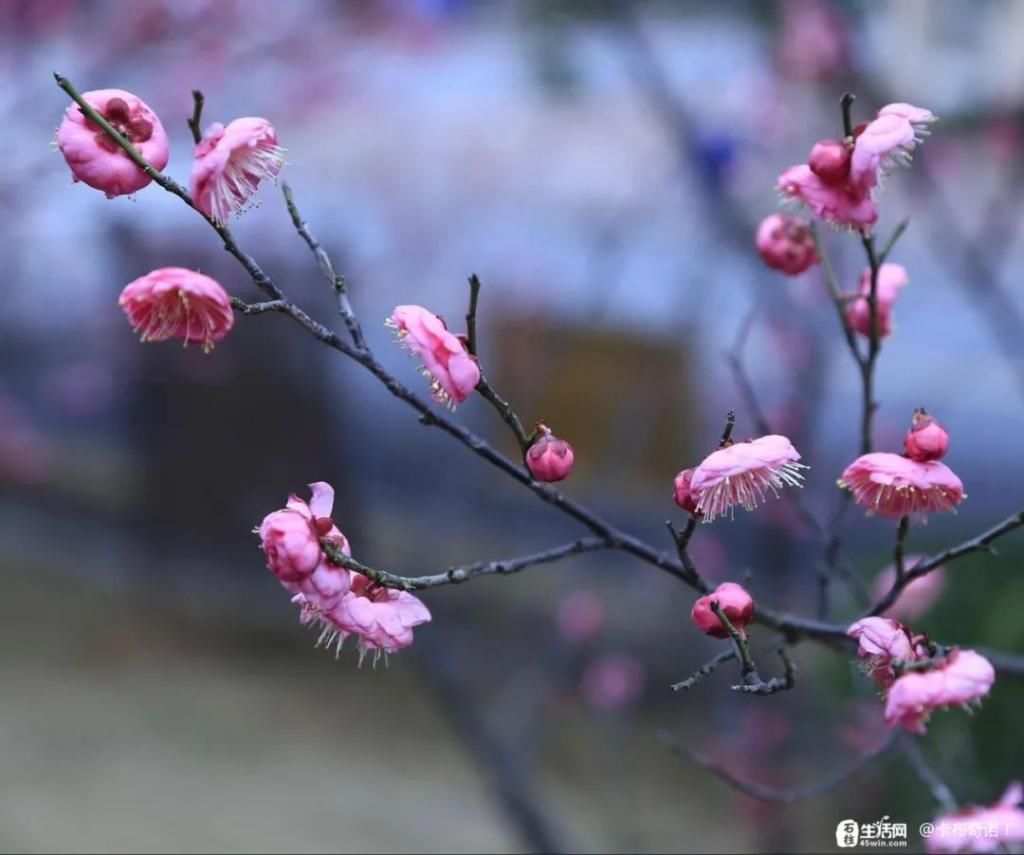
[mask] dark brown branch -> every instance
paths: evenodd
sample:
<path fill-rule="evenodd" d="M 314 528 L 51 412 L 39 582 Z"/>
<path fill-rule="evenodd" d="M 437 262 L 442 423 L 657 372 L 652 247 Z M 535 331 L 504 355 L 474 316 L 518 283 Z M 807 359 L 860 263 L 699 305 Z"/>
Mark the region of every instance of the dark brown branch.
<path fill-rule="evenodd" d="M 187 122 L 189 128 L 195 144 L 198 144 L 202 139 L 201 117 L 205 101 L 204 95 L 201 90 L 192 90 L 193 102 L 193 113 L 191 117 Z"/>
<path fill-rule="evenodd" d="M 1002 521 L 986 531 L 957 545 L 919 561 L 902 575 L 897 577 L 889 591 L 866 612 L 864 616 L 875 616 L 883 613 L 893 605 L 907 586 L 914 580 L 928 574 L 943 565 L 969 554 L 980 551 L 993 552 L 991 544 L 999 538 L 1019 528 L 1024 526 L 1024 508 Z"/>
<path fill-rule="evenodd" d="M 600 538 L 584 538 L 540 552 L 511 559 L 486 561 L 454 568 L 442 573 L 427 576 L 407 577 L 370 567 L 345 555 L 326 537 L 321 543 L 325 553 L 334 563 L 362 574 L 381 586 L 408 591 L 422 590 L 450 584 L 459 584 L 480 576 L 495 574 L 509 575 L 540 564 L 555 562 L 571 556 L 610 548 L 610 544 Z"/>
<path fill-rule="evenodd" d="M 694 534 L 698 525 L 699 518 L 692 514 L 688 520 L 686 526 L 681 533 L 671 521 L 666 521 L 666 525 L 672 537 L 682 566 L 689 578 L 690 584 L 703 594 L 710 592 L 710 587 L 700 575 L 693 560 L 688 551 L 689 542 Z"/>
<path fill-rule="evenodd" d="M 760 801 L 781 804 L 791 804 L 815 798 L 838 789 L 882 756 L 891 750 L 897 739 L 897 734 L 892 734 L 881 746 L 863 755 L 844 768 L 825 776 L 813 784 L 790 788 L 774 788 L 741 779 L 705 755 L 690 751 L 675 743 L 669 745 L 673 753 L 710 772 L 732 788 L 742 794 Z"/>
<path fill-rule="evenodd" d="M 478 299 L 481 288 L 481 282 L 475 273 L 469 277 L 470 298 L 466 317 L 467 333 L 467 349 L 472 356 L 478 355 L 477 348 L 477 335 L 476 330 Z"/>
<path fill-rule="evenodd" d="M 274 300 L 257 303 L 247 303 L 240 299 L 232 297 L 231 304 L 233 308 L 245 315 L 253 315 L 262 314 L 266 312 L 288 312 L 288 306 L 286 302 L 282 300 Z"/>
<path fill-rule="evenodd" d="M 730 443 L 734 427 L 735 427 L 736 415 L 734 411 L 730 410 L 727 414 L 726 421 L 719 443 L 719 448 L 723 448 Z"/>
<path fill-rule="evenodd" d="M 874 398 L 874 378 L 877 361 L 881 348 L 879 308 L 877 295 L 880 263 L 876 253 L 873 234 L 861 234 L 861 241 L 868 259 L 870 271 L 870 288 L 867 297 L 869 312 L 869 338 L 867 355 L 861 360 L 862 393 L 861 454 L 871 453 L 873 445 L 873 421 L 878 405 Z"/>
<path fill-rule="evenodd" d="M 895 578 L 898 580 L 902 579 L 905 574 L 904 555 L 906 538 L 909 530 L 910 520 L 910 516 L 902 516 L 899 521 L 896 540 L 893 553 L 895 574 Z"/>
<path fill-rule="evenodd" d="M 842 114 L 844 133 L 844 137 L 852 137 L 854 133 L 854 124 L 852 118 L 852 106 L 857 97 L 853 93 L 847 92 L 842 95 L 840 102 Z"/>
<path fill-rule="evenodd" d="M 300 237 L 305 241 L 317 260 L 320 270 L 331 286 L 337 296 L 338 311 L 343 320 L 356 347 L 362 351 L 368 350 L 361 326 L 348 299 L 346 281 L 343 275 L 337 274 L 329 256 L 320 243 L 311 232 L 307 224 L 301 215 L 294 200 L 290 185 L 284 182 L 281 187 L 293 225 Z"/>
<path fill-rule="evenodd" d="M 736 658 L 736 650 L 731 648 L 723 651 L 704 664 L 685 679 L 670 686 L 673 691 L 688 690 L 697 684 L 712 673 L 720 665 Z"/>

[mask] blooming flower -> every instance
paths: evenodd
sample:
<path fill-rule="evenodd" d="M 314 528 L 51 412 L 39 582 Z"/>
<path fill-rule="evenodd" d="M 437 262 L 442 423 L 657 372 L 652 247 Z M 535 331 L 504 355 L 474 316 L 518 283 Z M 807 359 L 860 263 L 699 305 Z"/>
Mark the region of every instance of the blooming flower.
<path fill-rule="evenodd" d="M 944 568 L 940 567 L 922 576 L 913 579 L 903 590 L 896 601 L 885 613 L 892 618 L 902 620 L 913 620 L 931 608 L 941 595 L 945 582 Z M 890 591 L 896 579 L 895 567 L 891 565 L 881 571 L 877 577 L 872 588 L 872 598 L 878 600 Z M 911 568 L 926 556 L 916 555 L 905 555 L 905 568 Z"/>
<path fill-rule="evenodd" d="M 74 180 L 103 191 L 110 198 L 135 192 L 149 184 L 151 180 L 104 130 L 87 118 L 75 102 L 67 107 L 64 118 L 57 132 L 56 142 L 70 169 Z M 83 92 L 84 99 L 118 131 L 130 141 L 150 165 L 159 171 L 165 167 L 169 158 L 168 138 L 159 118 L 140 98 L 119 88 Z"/>
<path fill-rule="evenodd" d="M 991 662 L 972 650 L 953 650 L 938 667 L 927 671 L 910 671 L 897 678 L 888 691 L 885 710 L 885 722 L 891 726 L 899 725 L 911 733 L 924 733 L 927 720 L 934 710 L 955 705 L 964 705 L 978 701 L 988 694 L 995 679 L 995 672 Z"/>
<path fill-rule="evenodd" d="M 699 498 L 692 488 L 692 478 L 695 470 L 691 468 L 680 471 L 675 478 L 673 496 L 675 502 L 684 510 L 692 514 L 698 514 L 697 506 Z"/>
<path fill-rule="evenodd" d="M 817 219 L 837 225 L 860 229 L 869 229 L 878 219 L 877 207 L 871 198 L 848 184 L 830 185 L 813 172 L 808 164 L 799 164 L 786 170 L 779 176 L 777 187 L 784 198 L 806 206 Z"/>
<path fill-rule="evenodd" d="M 879 112 L 876 119 L 866 125 L 856 137 L 850 163 L 850 182 L 867 193 L 874 189 L 895 164 L 909 165 L 913 149 L 929 134 L 928 125 L 937 119 L 929 110 L 902 103 L 885 105 Z"/>
<path fill-rule="evenodd" d="M 906 628 L 893 620 L 880 617 L 868 617 L 858 621 L 849 627 L 847 634 L 859 642 L 858 655 L 865 660 L 866 671 L 878 686 L 884 689 L 890 686 L 895 679 L 894 661 L 911 661 L 917 658 L 912 640 Z"/>
<path fill-rule="evenodd" d="M 366 653 L 373 650 L 375 664 L 380 655 L 393 653 L 412 644 L 414 637 L 413 628 L 432 619 L 430 613 L 421 600 L 410 593 L 379 586 L 362 574 L 353 572 L 351 576 L 351 586 L 338 603 L 330 608 L 321 605 L 307 595 L 299 594 L 292 601 L 300 605 L 302 611 L 300 620 L 305 624 L 316 622 L 322 627 L 318 643 L 329 647 L 334 643 L 339 653 L 346 638 L 352 634 L 358 638 L 361 662 Z"/>
<path fill-rule="evenodd" d="M 471 394 L 481 379 L 481 373 L 475 357 L 470 354 L 461 339 L 448 331 L 442 319 L 419 305 L 399 305 L 385 323 L 395 331 L 396 339 L 422 362 L 423 372 L 431 382 L 432 393 L 436 401 L 452 409 Z"/>
<path fill-rule="evenodd" d="M 266 119 L 253 117 L 235 119 L 226 126 L 216 122 L 209 126 L 196 146 L 190 181 L 190 191 L 197 208 L 208 217 L 220 223 L 225 223 L 232 214 L 242 212 L 256 192 L 261 181 L 267 178 L 276 178 L 284 163 L 284 150 L 277 143 L 277 136 L 273 127 Z"/>
<path fill-rule="evenodd" d="M 725 616 L 733 626 L 743 634 L 744 628 L 753 620 L 755 608 L 754 600 L 746 590 L 737 583 L 726 582 L 719 585 L 714 591 L 699 598 L 692 608 L 691 617 L 700 630 L 706 634 L 718 638 L 729 638 L 729 632 L 711 607 L 716 602 Z"/>
<path fill-rule="evenodd" d="M 947 453 L 949 444 L 949 437 L 946 430 L 922 408 L 914 411 L 911 427 L 905 436 L 904 445 L 908 457 L 916 461 L 940 460 Z"/>
<path fill-rule="evenodd" d="M 526 465 L 534 479 L 544 482 L 555 482 L 563 480 L 571 473 L 574 462 L 574 450 L 568 442 L 555 436 L 545 425 L 541 424 L 539 428 L 541 435 L 529 448 L 525 455 Z"/>
<path fill-rule="evenodd" d="M 937 461 L 918 462 L 892 453 L 876 452 L 861 456 L 847 466 L 838 482 L 839 486 L 851 490 L 857 503 L 867 508 L 869 513 L 877 513 L 885 516 L 900 517 L 912 514 L 951 511 L 965 498 L 962 481 L 944 464 Z"/>
<path fill-rule="evenodd" d="M 712 453 L 694 470 L 690 483 L 691 488 L 699 497 L 696 509 L 703 513 L 707 522 L 732 511 L 737 504 L 750 511 L 765 501 L 765 492 L 769 491 L 778 496 L 778 490 L 787 485 L 801 486 L 803 464 L 798 463 L 800 456 L 787 438 L 779 435 L 768 435 L 750 441 L 731 444 Z"/>
<path fill-rule="evenodd" d="M 306 601 L 328 611 L 337 606 L 350 587 L 350 572 L 332 563 L 324 553 L 320 543 L 323 538 L 328 538 L 347 556 L 351 555 L 350 546 L 347 539 L 336 526 L 331 518 L 334 496 L 334 489 L 325 482 L 315 482 L 309 485 L 313 496 L 308 503 L 293 494 L 289 497 L 286 507 L 266 515 L 258 530 L 268 567 L 290 593 L 304 597 Z"/>
<path fill-rule="evenodd" d="M 900 264 L 885 263 L 879 268 L 875 299 L 878 331 L 880 337 L 887 337 L 892 331 L 891 315 L 893 307 L 900 291 L 910 280 L 905 268 Z M 851 327 L 857 332 L 866 337 L 871 337 L 871 321 L 869 299 L 871 287 L 871 268 L 865 268 L 861 275 L 860 286 L 860 296 L 852 301 L 847 310 L 847 317 Z"/>
<path fill-rule="evenodd" d="M 217 341 L 223 339 L 232 328 L 234 319 L 229 296 L 219 283 L 207 276 L 184 268 L 168 267 L 157 269 L 131 282 L 123 289 L 119 299 L 119 304 L 143 342 L 161 341 L 173 338 L 182 338 L 186 346 L 191 342 L 201 342 L 204 352 L 209 352 Z"/>
<path fill-rule="evenodd" d="M 856 130 L 852 138 L 841 141 L 826 140 L 817 144 L 811 152 L 810 163 L 792 166 L 780 175 L 777 185 L 784 198 L 803 204 L 818 218 L 837 225 L 864 230 L 871 227 L 879 215 L 873 197 L 876 189 L 894 163 L 909 163 L 911 150 L 928 134 L 927 125 L 936 119 L 929 111 L 906 104 L 897 103 L 884 106 L 873 121 Z M 849 160 L 844 156 L 842 145 L 849 149 Z"/>
<path fill-rule="evenodd" d="M 792 276 L 801 274 L 818 261 L 813 239 L 806 222 L 800 219 L 781 214 L 774 214 L 765 218 L 759 226 L 755 238 L 755 245 L 763 260 L 770 267 Z"/>
<path fill-rule="evenodd" d="M 993 853 L 1007 850 L 1010 845 L 1024 843 L 1024 810 L 1020 807 L 1024 799 L 1024 789 L 1018 780 L 1010 784 L 1002 797 L 992 807 L 972 806 L 936 818 L 931 835 L 925 841 L 926 852 L 936 855 L 953 855 L 957 853 Z"/>

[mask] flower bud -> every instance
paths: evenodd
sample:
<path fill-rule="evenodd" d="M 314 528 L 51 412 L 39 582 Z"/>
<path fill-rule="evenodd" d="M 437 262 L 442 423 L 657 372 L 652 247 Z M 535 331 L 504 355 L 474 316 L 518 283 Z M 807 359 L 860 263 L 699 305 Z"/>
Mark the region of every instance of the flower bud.
<path fill-rule="evenodd" d="M 695 491 L 690 487 L 694 469 L 684 469 L 677 474 L 674 483 L 674 499 L 677 505 L 686 511 L 692 514 L 698 514 L 697 505 L 699 497 Z"/>
<path fill-rule="evenodd" d="M 915 461 L 922 462 L 942 459 L 948 451 L 949 439 L 947 431 L 922 408 L 914 411 L 911 427 L 906 434 L 904 440 L 904 445 L 908 457 Z"/>
<path fill-rule="evenodd" d="M 810 153 L 808 163 L 811 170 L 824 182 L 831 185 L 839 185 L 845 182 L 849 176 L 851 156 L 851 147 L 839 140 L 823 140 L 815 144 Z"/>
<path fill-rule="evenodd" d="M 701 631 L 716 638 L 729 638 L 729 633 L 711 607 L 716 601 L 723 613 L 736 629 L 743 633 L 744 628 L 753 620 L 755 606 L 754 600 L 744 588 L 736 583 L 727 582 L 721 584 L 712 592 L 698 599 L 693 606 L 691 617 Z"/>
<path fill-rule="evenodd" d="M 541 435 L 528 449 L 525 456 L 526 464 L 534 479 L 544 482 L 555 482 L 563 480 L 571 473 L 574 462 L 574 451 L 569 443 L 553 435 L 549 428 L 539 424 Z"/>
<path fill-rule="evenodd" d="M 813 239 L 806 222 L 798 218 L 780 214 L 774 214 L 765 218 L 758 227 L 755 239 L 755 245 L 764 262 L 770 267 L 792 276 L 802 273 L 818 261 Z"/>

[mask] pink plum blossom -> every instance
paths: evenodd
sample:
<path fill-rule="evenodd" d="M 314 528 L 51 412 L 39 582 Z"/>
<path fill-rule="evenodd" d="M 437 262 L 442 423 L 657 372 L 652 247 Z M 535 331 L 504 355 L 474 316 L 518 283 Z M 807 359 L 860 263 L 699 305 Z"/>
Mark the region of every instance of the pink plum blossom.
<path fill-rule="evenodd" d="M 755 245 L 761 257 L 768 266 L 792 276 L 801 274 L 818 261 L 813 239 L 807 224 L 804 220 L 782 214 L 772 214 L 764 219 L 759 226 L 755 238 Z"/>
<path fill-rule="evenodd" d="M 945 569 L 940 567 L 914 579 L 903 589 L 895 603 L 884 613 L 894 619 L 905 620 L 913 620 L 928 611 L 941 596 L 945 583 Z M 872 588 L 872 597 L 876 600 L 880 599 L 890 591 L 896 579 L 896 569 L 891 565 L 881 571 L 877 577 Z M 908 570 L 925 557 L 921 555 L 906 555 L 904 561 L 905 566 Z"/>
<path fill-rule="evenodd" d="M 435 401 L 452 409 L 468 398 L 480 381 L 481 374 L 476 358 L 470 354 L 462 340 L 457 336 L 449 332 L 441 318 L 418 305 L 399 305 L 385 323 L 394 330 L 397 340 L 415 356 L 421 360 L 423 372 L 431 382 L 431 388 Z"/>
<path fill-rule="evenodd" d="M 727 582 L 721 584 L 713 591 L 699 598 L 692 608 L 691 617 L 699 629 L 706 634 L 718 638 L 729 638 L 729 632 L 712 608 L 712 603 L 717 603 L 722 612 L 732 625 L 743 635 L 746 626 L 753 620 L 755 608 L 754 600 L 746 590 L 737 583 Z"/>
<path fill-rule="evenodd" d="M 525 455 L 526 464 L 533 478 L 542 482 L 555 482 L 563 480 L 571 473 L 574 463 L 574 450 L 568 442 L 555 436 L 548 427 L 542 424 L 538 426 L 541 435 L 529 448 Z"/>
<path fill-rule="evenodd" d="M 878 219 L 878 210 L 872 198 L 847 184 L 830 185 L 813 172 L 808 164 L 799 164 L 784 171 L 778 178 L 777 186 L 783 198 L 807 207 L 815 217 L 831 224 L 863 230 L 870 229 Z"/>
<path fill-rule="evenodd" d="M 373 651 L 375 664 L 381 654 L 389 654 L 411 645 L 414 639 L 413 628 L 431 620 L 430 612 L 421 600 L 409 592 L 391 589 L 378 585 L 360 573 L 352 572 L 350 588 L 332 608 L 319 604 L 315 599 L 300 593 L 292 599 L 301 607 L 301 621 L 305 624 L 318 623 L 321 629 L 318 645 L 323 644 L 329 648 L 333 643 L 339 653 L 346 638 L 354 635 L 358 640 L 361 661 L 368 652 Z"/>
<path fill-rule="evenodd" d="M 305 601 L 327 611 L 337 606 L 350 587 L 350 574 L 348 570 L 333 564 L 323 551 L 321 541 L 327 537 L 345 556 L 351 556 L 349 541 L 331 519 L 334 496 L 334 489 L 325 482 L 315 482 L 309 485 L 313 497 L 308 503 L 293 494 L 289 497 L 286 507 L 266 515 L 258 530 L 268 567 L 290 593 L 303 596 Z"/>
<path fill-rule="evenodd" d="M 927 720 L 934 710 L 951 706 L 962 706 L 979 701 L 990 691 L 995 679 L 995 670 L 988 660 L 973 650 L 953 650 L 936 668 L 924 671 L 910 671 L 897 678 L 888 690 L 885 709 L 885 722 L 891 726 L 899 725 L 909 732 L 924 733 Z"/>
<path fill-rule="evenodd" d="M 216 122 L 207 128 L 200 142 L 196 145 L 190 181 L 190 192 L 197 207 L 206 216 L 219 223 L 225 223 L 232 214 L 243 212 L 264 179 L 277 177 L 284 163 L 284 150 L 278 144 L 275 129 L 265 118 L 245 117 L 234 120 L 226 126 Z"/>
<path fill-rule="evenodd" d="M 911 426 L 904 438 L 904 447 L 908 457 L 916 461 L 940 460 L 947 453 L 949 445 L 949 438 L 948 433 L 939 422 L 932 417 L 922 408 L 914 412 Z"/>
<path fill-rule="evenodd" d="M 852 146 L 841 140 L 821 140 L 813 146 L 808 159 L 808 167 L 825 183 L 834 186 L 840 185 L 848 180 Z"/>
<path fill-rule="evenodd" d="M 801 486 L 803 464 L 798 463 L 800 457 L 788 438 L 780 435 L 768 435 L 750 441 L 731 444 L 712 452 L 694 471 L 689 486 L 699 496 L 697 510 L 703 513 L 707 522 L 732 511 L 735 506 L 740 505 L 750 512 L 765 501 L 766 490 L 778 496 L 778 490 L 786 486 Z"/>
<path fill-rule="evenodd" d="M 698 514 L 697 506 L 699 498 L 692 488 L 693 468 L 680 471 L 675 478 L 673 496 L 675 503 L 684 510 L 692 514 Z"/>
<path fill-rule="evenodd" d="M 932 832 L 925 842 L 925 850 L 932 855 L 955 855 L 959 853 L 993 853 L 1011 850 L 1007 847 L 1024 843 L 1024 810 L 1020 807 L 1024 799 L 1024 788 L 1018 780 L 1010 784 L 1002 797 L 992 806 L 971 806 L 939 817 L 933 824 Z"/>
<path fill-rule="evenodd" d="M 894 661 L 911 661 L 917 658 L 912 640 L 906 628 L 893 620 L 881 617 L 868 617 L 858 621 L 849 627 L 847 634 L 858 641 L 858 655 L 865 660 L 866 672 L 877 685 L 884 689 L 891 685 L 895 679 Z"/>
<path fill-rule="evenodd" d="M 183 339 L 186 346 L 191 342 L 201 343 L 204 352 L 209 352 L 216 342 L 224 338 L 233 327 L 234 317 L 229 296 L 220 284 L 211 278 L 195 271 L 177 267 L 167 267 L 154 270 L 128 284 L 120 295 L 119 304 L 143 342 L 154 342 L 177 338 Z"/>
<path fill-rule="evenodd" d="M 64 118 L 57 132 L 56 142 L 75 179 L 103 192 L 110 198 L 136 192 L 150 183 L 151 179 L 104 130 L 87 118 L 74 101 L 67 107 Z M 83 98 L 118 131 L 128 139 L 150 165 L 159 171 L 165 167 L 169 158 L 169 147 L 167 135 L 158 117 L 141 99 L 129 92 L 118 89 L 102 89 L 83 93 Z"/>
<path fill-rule="evenodd" d="M 966 498 L 962 482 L 945 464 L 937 461 L 918 462 L 896 454 L 884 452 L 874 452 L 859 457 L 845 468 L 838 486 L 851 490 L 855 500 L 872 514 L 894 517 L 900 517 L 912 514 L 951 511 Z"/>
<path fill-rule="evenodd" d="M 876 119 L 866 125 L 856 138 L 850 164 L 850 182 L 868 193 L 874 189 L 895 164 L 909 165 L 913 149 L 930 133 L 927 126 L 937 118 L 928 110 L 902 103 L 893 103 L 880 109 Z"/>
<path fill-rule="evenodd" d="M 891 314 L 900 290 L 909 282 L 909 277 L 905 268 L 900 264 L 886 263 L 879 268 L 875 299 L 878 331 L 879 337 L 885 337 L 891 334 L 892 328 Z M 866 337 L 871 337 L 871 321 L 869 299 L 871 287 L 871 271 L 866 267 L 862 272 L 859 291 L 860 296 L 851 302 L 847 311 L 847 317 L 851 327 L 860 334 Z"/>

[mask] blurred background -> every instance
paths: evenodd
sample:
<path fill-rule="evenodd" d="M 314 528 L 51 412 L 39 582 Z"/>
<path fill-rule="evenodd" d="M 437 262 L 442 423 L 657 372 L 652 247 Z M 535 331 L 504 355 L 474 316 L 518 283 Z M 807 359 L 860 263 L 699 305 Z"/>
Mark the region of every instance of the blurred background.
<path fill-rule="evenodd" d="M 822 523 L 839 507 L 835 479 L 858 449 L 859 381 L 816 268 L 794 280 L 765 269 L 752 246 L 756 223 L 776 209 L 774 178 L 821 138 L 841 136 L 840 94 L 855 91 L 857 122 L 891 101 L 911 101 L 942 116 L 931 139 L 884 188 L 880 235 L 909 215 L 911 225 L 892 258 L 911 271 L 879 363 L 876 445 L 897 451 L 913 407 L 926 406 L 952 433 L 949 459 L 971 496 L 958 514 L 911 531 L 910 552 L 939 550 L 1019 508 L 1024 387 L 1020 228 L 1024 202 L 1024 4 L 1007 0 L 621 2 L 418 0 L 363 2 L 1 0 L 0 95 L 7 139 L 0 185 L 5 282 L 0 337 L 0 843 L 2 851 L 825 851 L 843 818 L 921 823 L 937 811 L 927 791 L 894 754 L 821 800 L 784 807 L 753 802 L 670 752 L 665 739 L 705 753 L 741 778 L 772 786 L 809 785 L 882 741 L 881 705 L 853 662 L 812 644 L 797 647 L 797 688 L 768 698 L 738 698 L 725 671 L 686 695 L 668 689 L 720 649 L 689 623 L 693 592 L 627 555 L 592 555 L 423 595 L 435 618 L 386 669 L 320 651 L 264 562 L 251 528 L 311 480 L 329 480 L 338 491 L 334 517 L 364 562 L 412 575 L 542 549 L 586 533 L 437 431 L 426 429 L 367 375 L 275 314 L 242 319 L 215 351 L 137 343 L 115 302 L 123 284 L 161 265 L 201 268 L 246 301 L 260 295 L 193 212 L 155 186 L 113 201 L 78 183 L 49 145 L 67 102 L 50 75 L 59 70 L 83 90 L 119 86 L 144 97 L 172 135 L 171 176 L 188 180 L 191 88 L 206 92 L 206 123 L 259 114 L 276 125 L 299 206 L 346 276 L 372 346 L 400 379 L 427 393 L 414 362 L 390 342 L 382 321 L 396 303 L 424 303 L 461 330 L 470 272 L 481 276 L 482 364 L 528 425 L 543 419 L 578 449 L 567 493 L 668 551 L 672 477 L 713 448 L 728 409 L 738 411 L 737 438 L 757 436 L 756 411 L 728 356 L 737 353 L 769 425 L 790 435 L 811 467 L 803 497 Z M 692 550 L 706 579 L 744 581 L 762 603 L 812 616 L 816 608 L 820 542 L 788 498 L 697 531 Z M 963 802 L 992 802 L 1024 767 L 1019 734 L 1020 682 L 1002 678 L 978 716 L 949 713 L 933 721 L 923 749 Z M 998 558 L 968 558 L 950 569 L 943 597 L 915 626 L 947 641 L 1023 651 L 1021 539 L 1007 538 Z M 236 237 L 297 302 L 335 324 L 331 295 L 271 185 L 235 228 Z M 852 514 L 846 553 L 866 586 L 888 561 L 895 525 Z M 481 399 L 466 402 L 456 417 L 514 456 L 506 428 Z M 826 234 L 839 279 L 852 291 L 865 260 L 855 238 Z M 857 585 L 831 587 L 830 620 L 846 622 L 859 612 Z M 754 642 L 770 674 L 769 637 L 762 629 Z"/>

